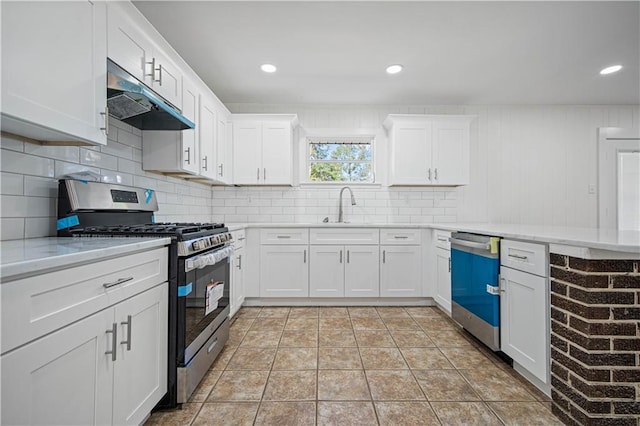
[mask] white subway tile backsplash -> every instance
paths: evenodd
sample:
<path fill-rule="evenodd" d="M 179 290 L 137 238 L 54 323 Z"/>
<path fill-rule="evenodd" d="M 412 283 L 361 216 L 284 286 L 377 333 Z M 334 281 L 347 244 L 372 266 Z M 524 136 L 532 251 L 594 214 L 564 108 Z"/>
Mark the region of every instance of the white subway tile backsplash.
<path fill-rule="evenodd" d="M 15 218 L 23 218 L 27 216 L 27 197 L 21 196 L 6 195 L 2 195 L 0 198 L 0 213 L 2 218 L 12 217 Z"/>
<path fill-rule="evenodd" d="M 101 152 L 109 154 L 117 157 L 126 159 L 133 160 L 133 149 L 131 146 L 125 145 L 109 139 L 107 145 L 101 147 Z"/>
<path fill-rule="evenodd" d="M 1 188 L 0 193 L 4 195 L 23 195 L 24 191 L 24 176 L 20 174 L 8 173 L 2 172 L 0 175 L 0 180 Z"/>
<path fill-rule="evenodd" d="M 55 163 L 55 177 L 58 178 L 62 177 L 64 175 L 80 172 L 90 171 L 98 175 L 100 174 L 100 169 L 76 163 L 72 163 L 56 160 Z"/>
<path fill-rule="evenodd" d="M 142 142 L 141 137 L 134 134 L 125 130 L 119 130 L 118 132 L 117 139 L 118 143 L 136 148 L 141 149 L 142 147 Z"/>
<path fill-rule="evenodd" d="M 34 218 L 26 218 L 25 223 L 25 233 L 24 238 L 32 238 L 45 237 L 56 234 L 55 218 L 51 217 L 36 217 Z"/>
<path fill-rule="evenodd" d="M 80 164 L 81 164 L 112 170 L 118 170 L 118 158 L 114 156 L 97 151 L 84 148 L 80 148 Z"/>
<path fill-rule="evenodd" d="M 58 182 L 56 179 L 35 177 L 33 176 L 24 176 L 24 195 L 29 196 L 43 197 L 56 198 L 58 191 Z"/>
<path fill-rule="evenodd" d="M 24 148 L 24 152 L 28 154 L 65 161 L 79 163 L 79 152 L 80 148 L 76 146 L 56 146 L 25 143 Z"/>
<path fill-rule="evenodd" d="M 51 159 L 3 149 L 1 153 L 1 170 L 4 172 L 18 173 L 19 174 L 52 177 L 55 175 L 55 160 Z"/>
<path fill-rule="evenodd" d="M 25 218 L 8 218 L 3 216 L 0 220 L 0 239 L 4 240 L 23 239 L 25 234 Z"/>
<path fill-rule="evenodd" d="M 10 135 L 6 134 L 2 134 L 0 138 L 0 146 L 2 149 L 6 149 L 20 152 L 24 151 L 24 147 L 25 143 L 19 139 Z"/>

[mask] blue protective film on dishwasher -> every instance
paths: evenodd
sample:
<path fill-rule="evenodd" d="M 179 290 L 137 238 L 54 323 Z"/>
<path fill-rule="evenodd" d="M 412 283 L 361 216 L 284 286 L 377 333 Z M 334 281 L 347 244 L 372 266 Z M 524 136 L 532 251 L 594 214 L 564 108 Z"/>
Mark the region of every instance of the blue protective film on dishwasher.
<path fill-rule="evenodd" d="M 178 297 L 184 297 L 191 293 L 192 291 L 193 283 L 191 282 L 187 284 L 188 285 L 178 287 Z"/>
<path fill-rule="evenodd" d="M 65 218 L 59 219 L 57 221 L 57 230 L 60 230 L 69 228 L 77 225 L 80 223 L 77 215 L 73 215 Z"/>

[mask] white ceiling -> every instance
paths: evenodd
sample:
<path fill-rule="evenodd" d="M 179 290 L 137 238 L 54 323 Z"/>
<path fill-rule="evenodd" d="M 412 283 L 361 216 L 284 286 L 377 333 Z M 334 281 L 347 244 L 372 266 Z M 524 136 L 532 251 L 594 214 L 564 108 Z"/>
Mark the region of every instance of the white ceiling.
<path fill-rule="evenodd" d="M 136 1 L 136 5 L 149 20 L 224 103 L 380 104 L 640 104 L 640 2 L 479 2 L 398 2 L 340 2 Z M 604 77 L 597 74 L 602 67 L 618 63 L 624 66 L 622 72 Z M 406 69 L 398 75 L 386 75 L 386 65 L 401 63 Z M 265 74 L 258 67 L 264 63 L 273 63 L 279 68 L 275 74 Z"/>

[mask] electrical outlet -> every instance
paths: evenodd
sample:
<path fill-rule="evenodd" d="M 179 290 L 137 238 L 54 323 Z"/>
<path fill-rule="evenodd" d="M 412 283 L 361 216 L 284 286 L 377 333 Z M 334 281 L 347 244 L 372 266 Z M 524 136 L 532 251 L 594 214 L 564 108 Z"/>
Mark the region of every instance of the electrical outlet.
<path fill-rule="evenodd" d="M 588 194 L 596 194 L 596 185 L 594 184 L 589 184 L 588 187 Z"/>

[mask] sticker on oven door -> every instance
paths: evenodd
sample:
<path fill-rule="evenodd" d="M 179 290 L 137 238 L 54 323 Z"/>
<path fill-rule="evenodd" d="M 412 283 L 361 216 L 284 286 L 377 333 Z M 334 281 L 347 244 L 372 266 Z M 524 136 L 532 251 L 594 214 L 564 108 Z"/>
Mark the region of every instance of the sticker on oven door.
<path fill-rule="evenodd" d="M 155 190 L 149 189 L 145 189 L 145 203 L 147 204 L 151 201 L 154 191 Z"/>
<path fill-rule="evenodd" d="M 224 282 L 220 281 L 212 282 L 207 285 L 206 290 L 206 304 L 205 315 L 207 315 L 215 310 L 218 306 L 218 301 L 223 297 L 224 289 Z"/>
<path fill-rule="evenodd" d="M 188 285 L 178 287 L 178 297 L 184 297 L 191 293 L 192 292 L 193 284 L 191 281 L 190 283 L 186 284 Z"/>

